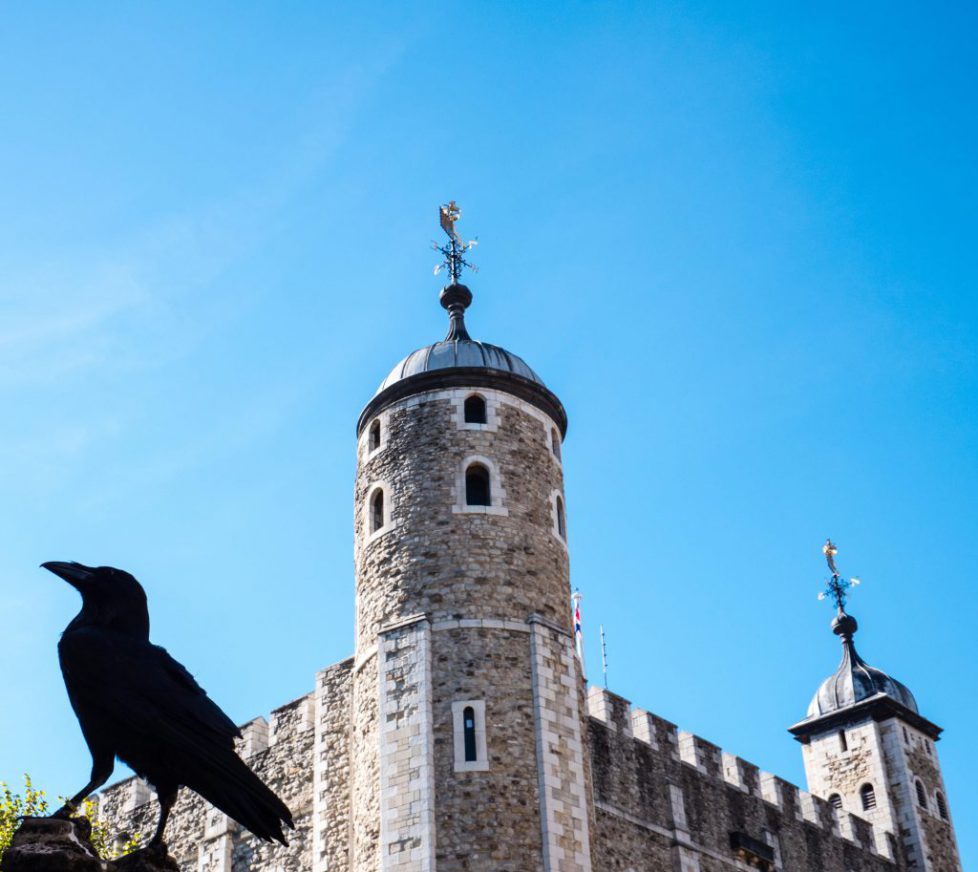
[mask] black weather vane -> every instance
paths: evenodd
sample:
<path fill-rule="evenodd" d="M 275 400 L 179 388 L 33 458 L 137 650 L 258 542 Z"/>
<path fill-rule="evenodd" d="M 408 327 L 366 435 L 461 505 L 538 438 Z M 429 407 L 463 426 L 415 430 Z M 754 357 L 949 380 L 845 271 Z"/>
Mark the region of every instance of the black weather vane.
<path fill-rule="evenodd" d="M 439 218 L 441 227 L 449 238 L 448 244 L 440 246 L 434 241 L 431 246 L 445 257 L 445 261 L 435 267 L 434 274 L 438 275 L 443 269 L 449 272 L 451 284 L 458 284 L 462 270 L 466 267 L 476 272 L 479 268 L 465 260 L 464 255 L 472 248 L 478 244 L 477 238 L 465 243 L 455 229 L 455 222 L 461 217 L 461 211 L 454 201 L 450 201 L 447 205 L 440 205 L 439 210 Z"/>
<path fill-rule="evenodd" d="M 837 568 L 834 559 L 839 550 L 828 538 L 822 549 L 832 576 L 827 585 L 826 589 L 817 596 L 820 601 L 828 598 L 832 598 L 840 612 L 844 611 L 847 600 L 847 591 L 852 587 L 857 586 L 861 583 L 859 578 L 853 577 L 849 579 L 843 578 Z"/>

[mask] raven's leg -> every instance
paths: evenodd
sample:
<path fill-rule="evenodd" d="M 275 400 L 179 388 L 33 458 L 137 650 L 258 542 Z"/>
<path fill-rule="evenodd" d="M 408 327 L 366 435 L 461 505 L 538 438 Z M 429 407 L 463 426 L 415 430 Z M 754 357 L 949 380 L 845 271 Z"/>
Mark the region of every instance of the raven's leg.
<path fill-rule="evenodd" d="M 162 844 L 163 834 L 168 817 L 173 806 L 177 798 L 178 788 L 164 788 L 157 785 L 158 796 L 161 808 L 161 813 L 155 834 L 147 846 L 147 848 L 154 848 L 158 847 Z"/>
<path fill-rule="evenodd" d="M 52 817 L 61 818 L 69 818 L 84 800 L 107 781 L 111 775 L 114 768 L 114 752 L 106 752 L 93 757 L 93 763 L 90 782 L 73 797 L 66 802 Z"/>

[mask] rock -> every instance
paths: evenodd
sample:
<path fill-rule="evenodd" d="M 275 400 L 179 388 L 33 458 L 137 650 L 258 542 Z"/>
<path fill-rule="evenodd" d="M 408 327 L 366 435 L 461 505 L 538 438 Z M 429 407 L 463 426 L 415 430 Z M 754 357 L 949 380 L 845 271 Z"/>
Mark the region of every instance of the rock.
<path fill-rule="evenodd" d="M 179 867 L 164 847 L 143 849 L 116 860 L 104 861 L 100 859 L 90 841 L 91 827 L 85 818 L 62 819 L 49 817 L 29 817 L 24 819 L 0 862 L 0 872 L 179 872 Z"/>
<path fill-rule="evenodd" d="M 180 872 L 179 867 L 176 862 L 168 853 L 165 844 L 159 848 L 150 848 L 142 849 L 113 861 L 107 863 L 107 872 Z"/>
<path fill-rule="evenodd" d="M 89 841 L 90 827 L 87 820 L 29 817 L 24 819 L 11 844 L 6 850 L 0 863 L 0 872 L 103 872 L 103 864 Z"/>

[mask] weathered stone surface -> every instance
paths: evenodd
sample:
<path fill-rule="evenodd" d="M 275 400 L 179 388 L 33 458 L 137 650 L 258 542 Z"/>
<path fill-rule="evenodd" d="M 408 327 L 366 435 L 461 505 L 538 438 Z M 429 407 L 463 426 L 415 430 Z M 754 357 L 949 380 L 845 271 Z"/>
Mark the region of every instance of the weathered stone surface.
<path fill-rule="evenodd" d="M 86 819 L 25 818 L 15 834 L 11 844 L 4 853 L 0 869 L 4 872 L 103 872 L 103 866 L 89 840 L 90 828 Z"/>
<path fill-rule="evenodd" d="M 106 872 L 179 872 L 180 868 L 175 861 L 169 854 L 165 845 L 158 849 L 150 848 L 142 849 L 106 864 Z"/>
<path fill-rule="evenodd" d="M 165 846 L 144 849 L 114 860 L 104 861 L 99 858 L 90 840 L 91 827 L 85 818 L 25 818 L 15 835 L 12 843 L 4 853 L 0 869 L 4 872 L 179 872 L 180 868 L 169 855 Z"/>

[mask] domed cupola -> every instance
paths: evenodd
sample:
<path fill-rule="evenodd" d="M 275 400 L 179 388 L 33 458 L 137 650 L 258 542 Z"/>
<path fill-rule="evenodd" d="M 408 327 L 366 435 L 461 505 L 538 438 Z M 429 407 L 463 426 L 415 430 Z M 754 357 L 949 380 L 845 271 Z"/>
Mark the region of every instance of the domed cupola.
<path fill-rule="evenodd" d="M 560 400 L 549 390 L 536 372 L 520 357 L 498 346 L 471 339 L 463 317 L 473 298 L 472 291 L 458 280 L 462 267 L 468 265 L 462 256 L 473 243 L 463 243 L 454 230 L 453 218 L 446 219 L 449 207 L 443 207 L 442 223 L 451 243 L 439 249 L 446 257 L 445 268 L 450 272 L 451 282 L 440 292 L 440 303 L 449 313 L 449 328 L 445 339 L 412 352 L 393 367 L 361 414 L 357 429 L 358 435 L 377 413 L 392 403 L 421 392 L 448 388 L 467 387 L 499 388 L 541 409 L 558 424 L 562 436 L 566 435 L 567 417 Z"/>
<path fill-rule="evenodd" d="M 867 664 L 856 651 L 853 638 L 858 626 L 855 619 L 840 609 L 832 623 L 832 631 L 841 638 L 843 649 L 842 659 L 835 673 L 823 681 L 808 707 L 807 718 L 816 718 L 850 707 L 881 694 L 886 695 L 913 713 L 919 713 L 916 701 L 908 688 L 882 671 Z"/>
<path fill-rule="evenodd" d="M 831 624 L 832 631 L 840 638 L 843 649 L 841 662 L 835 672 L 820 684 L 808 707 L 805 719 L 789 729 L 801 741 L 820 731 L 865 717 L 881 720 L 893 716 L 899 717 L 935 738 L 941 730 L 920 715 L 915 697 L 905 685 L 881 670 L 866 663 L 856 650 L 853 638 L 858 628 L 857 620 L 846 612 L 847 590 L 860 583 L 858 578 L 844 579 L 837 570 L 834 559 L 837 549 L 828 539 L 823 549 L 832 575 L 827 588 L 818 598 L 834 600 L 836 614 Z"/>

